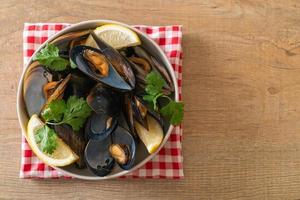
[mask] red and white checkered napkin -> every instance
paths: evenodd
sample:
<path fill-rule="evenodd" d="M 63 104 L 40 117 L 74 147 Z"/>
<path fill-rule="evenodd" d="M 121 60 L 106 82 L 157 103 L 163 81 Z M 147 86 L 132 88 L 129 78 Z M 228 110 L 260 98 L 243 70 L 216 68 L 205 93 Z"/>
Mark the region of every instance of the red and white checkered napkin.
<path fill-rule="evenodd" d="M 169 139 L 164 146 L 156 156 L 142 167 L 127 175 L 123 178 L 167 178 L 178 179 L 183 178 L 182 153 L 182 147 L 181 143 L 182 139 L 182 126 L 177 126 L 171 134 Z M 174 69 L 178 81 L 179 91 L 179 97 L 181 100 L 182 72 L 182 52 L 181 43 L 182 35 L 181 26 L 173 25 L 175 26 L 145 26 L 143 25 L 134 27 L 145 33 L 157 43 L 165 53 L 169 59 Z M 29 59 L 37 48 L 51 36 L 69 25 L 60 23 L 53 24 L 45 23 L 36 23 L 32 24 L 26 23 L 24 27 L 23 37 L 24 41 L 24 67 Z M 71 178 L 46 165 L 36 157 L 30 148 L 24 136 L 22 136 L 22 154 L 20 176 L 22 178 Z"/>

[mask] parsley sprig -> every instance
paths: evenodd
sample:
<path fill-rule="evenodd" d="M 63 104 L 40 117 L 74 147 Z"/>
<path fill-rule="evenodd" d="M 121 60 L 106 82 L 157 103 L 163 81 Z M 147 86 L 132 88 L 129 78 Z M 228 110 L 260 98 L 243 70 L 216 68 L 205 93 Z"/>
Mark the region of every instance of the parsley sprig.
<path fill-rule="evenodd" d="M 48 124 L 55 125 L 66 124 L 70 125 L 74 131 L 78 131 L 82 127 L 85 122 L 87 117 L 91 115 L 91 109 L 83 98 L 79 98 L 75 96 L 70 96 L 66 103 L 65 101 L 61 99 L 52 101 L 43 111 L 41 114 L 47 125 Z"/>
<path fill-rule="evenodd" d="M 44 126 L 37 130 L 37 131 L 34 137 L 35 137 L 35 140 L 41 150 L 46 153 L 51 154 L 52 154 L 57 147 L 57 136 L 54 130 L 50 128 L 46 125 L 44 125 Z"/>
<path fill-rule="evenodd" d="M 69 61 L 59 56 L 59 48 L 52 44 L 47 43 L 45 47 L 39 52 L 35 55 L 33 59 L 34 61 L 38 61 L 40 64 L 44 65 L 50 69 L 54 71 L 62 71 L 66 69 L 69 64 Z M 71 66 L 72 68 L 76 66 Z"/>
<path fill-rule="evenodd" d="M 177 102 L 173 100 L 168 96 L 163 94 L 162 90 L 165 84 L 166 84 L 165 81 L 158 72 L 154 71 L 151 71 L 146 77 L 146 88 L 145 86 L 146 95 L 143 96 L 143 99 L 151 104 L 154 109 L 154 110 L 159 111 L 162 115 L 168 119 L 171 124 L 176 125 L 180 124 L 183 118 L 183 110 L 184 106 L 183 102 Z M 158 99 L 160 98 L 165 98 L 169 100 L 168 104 L 163 107 L 159 109 L 157 105 Z"/>

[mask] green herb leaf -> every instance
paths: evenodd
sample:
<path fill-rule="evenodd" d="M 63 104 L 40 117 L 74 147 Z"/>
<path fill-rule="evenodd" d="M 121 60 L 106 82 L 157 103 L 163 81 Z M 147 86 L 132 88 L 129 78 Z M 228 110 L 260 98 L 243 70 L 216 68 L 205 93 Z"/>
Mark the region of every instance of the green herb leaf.
<path fill-rule="evenodd" d="M 69 63 L 69 61 L 59 56 L 59 49 L 54 44 L 50 44 L 48 43 L 41 51 L 37 53 L 33 59 L 34 61 L 38 61 L 41 64 L 46 66 L 50 69 L 56 71 L 64 71 Z"/>
<path fill-rule="evenodd" d="M 46 153 L 51 154 L 53 153 L 57 146 L 57 136 L 54 130 L 50 128 L 46 125 L 45 124 L 42 128 L 38 129 L 36 134 L 35 135 L 35 139 L 39 147 L 42 151 Z"/>
<path fill-rule="evenodd" d="M 70 59 L 70 64 L 71 68 L 75 69 L 76 67 L 77 69 L 77 65 Z"/>
<path fill-rule="evenodd" d="M 159 110 L 157 104 L 158 99 L 162 97 L 168 98 L 169 102 L 166 106 L 165 106 L 161 108 L 159 112 L 165 117 L 168 119 L 171 124 L 176 125 L 177 125 L 182 121 L 183 117 L 183 110 L 184 104 L 181 102 L 176 102 L 174 101 L 169 97 L 163 94 L 162 90 L 165 83 L 165 81 L 162 77 L 158 72 L 153 71 L 147 75 L 146 78 L 146 85 L 145 89 L 146 95 L 143 96 L 143 99 L 148 102 L 153 109 L 157 111 Z"/>
<path fill-rule="evenodd" d="M 64 123 L 68 124 L 72 126 L 73 130 L 77 131 L 82 127 L 85 122 L 87 117 L 91 114 L 91 109 L 83 98 L 79 98 L 75 96 L 71 96 L 68 100 L 66 105 L 67 105 L 66 111 L 65 111 L 63 120 L 61 121 Z"/>
<path fill-rule="evenodd" d="M 74 131 L 78 131 L 83 125 L 85 123 L 86 119 L 91 113 L 91 109 L 84 98 L 79 98 L 75 96 L 70 96 L 66 104 L 64 100 L 55 100 L 50 103 L 44 110 L 41 115 L 48 125 L 49 124 L 56 125 L 63 124 L 67 124 L 71 126 Z"/>
<path fill-rule="evenodd" d="M 59 99 L 61 100 L 56 100 L 51 102 L 43 111 L 41 114 L 43 118 L 45 121 L 49 121 L 60 122 L 62 120 L 63 116 L 64 113 L 66 109 L 66 105 L 64 101 L 65 100 Z"/>
<path fill-rule="evenodd" d="M 180 124 L 183 118 L 183 112 L 184 104 L 181 102 L 170 101 L 167 105 L 162 108 L 161 107 L 160 113 L 169 120 L 171 124 L 176 125 Z"/>
<path fill-rule="evenodd" d="M 165 83 L 165 81 L 162 77 L 158 72 L 152 71 L 146 77 L 146 84 L 145 91 L 149 94 L 153 96 L 158 95 L 156 94 L 161 93 L 161 91 Z"/>

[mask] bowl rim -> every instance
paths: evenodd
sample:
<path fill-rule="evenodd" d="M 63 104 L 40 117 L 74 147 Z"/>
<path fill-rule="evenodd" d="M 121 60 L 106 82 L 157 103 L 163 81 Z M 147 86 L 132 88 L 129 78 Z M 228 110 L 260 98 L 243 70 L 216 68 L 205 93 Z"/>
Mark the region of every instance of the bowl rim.
<path fill-rule="evenodd" d="M 21 127 L 22 134 L 26 139 L 26 129 L 27 125 L 21 113 L 25 106 L 26 105 L 22 106 L 22 99 L 23 83 L 24 75 L 29 65 L 32 61 L 34 55 L 42 49 L 46 44 L 48 42 L 58 37 L 59 36 L 73 31 L 73 29 L 79 28 L 83 26 L 87 26 L 91 24 L 116 24 L 124 26 L 136 32 L 141 35 L 149 42 L 153 45 L 163 60 L 166 65 L 168 71 L 171 75 L 175 90 L 175 100 L 178 102 L 179 98 L 177 81 L 174 70 L 169 60 L 163 51 L 156 42 L 155 42 L 146 34 L 142 32 L 134 27 L 124 23 L 118 21 L 103 19 L 98 19 L 96 20 L 91 20 L 83 21 L 78 23 L 72 24 L 69 26 L 56 33 L 50 37 L 43 43 L 40 46 L 29 59 L 26 65 L 23 69 L 22 74 L 19 80 L 18 88 L 17 93 L 17 114 L 19 123 Z M 164 138 L 159 147 L 156 151 L 145 158 L 139 163 L 129 170 L 124 170 L 115 174 L 109 175 L 103 177 L 97 176 L 89 176 L 81 175 L 70 172 L 58 167 L 50 166 L 52 167 L 65 175 L 80 179 L 87 180 L 104 180 L 111 179 L 123 176 L 143 166 L 155 156 L 165 144 L 169 138 L 171 133 L 174 128 L 171 124 Z"/>

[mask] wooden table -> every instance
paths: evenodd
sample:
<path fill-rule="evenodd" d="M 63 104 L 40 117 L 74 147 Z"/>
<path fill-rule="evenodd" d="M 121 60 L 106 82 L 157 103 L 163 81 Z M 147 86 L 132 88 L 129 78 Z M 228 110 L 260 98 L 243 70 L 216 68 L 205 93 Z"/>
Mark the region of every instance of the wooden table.
<path fill-rule="evenodd" d="M 239 1 L 222 0 L 218 1 L 198 0 L 181 1 L 177 0 L 142 0 L 138 1 L 112 0 L 77 1 L 65 0 L 33 1 L 1 0 L 0 15 L 0 83 L 1 87 L 0 94 L 0 126 L 1 130 L 0 145 L 0 199 L 86 199 L 90 198 L 101 199 L 295 199 L 300 198 L 300 19 L 300 3 L 296 1 L 257 0 Z M 183 44 L 184 48 L 183 93 L 185 104 L 184 137 L 183 143 L 185 180 L 113 180 L 98 182 L 91 182 L 79 180 L 22 180 L 18 178 L 19 172 L 21 135 L 16 113 L 16 92 L 22 66 L 22 31 L 24 22 L 63 22 L 74 23 L 90 19 L 115 19 L 131 24 L 163 25 L 172 24 L 182 24 L 184 33 Z"/>

